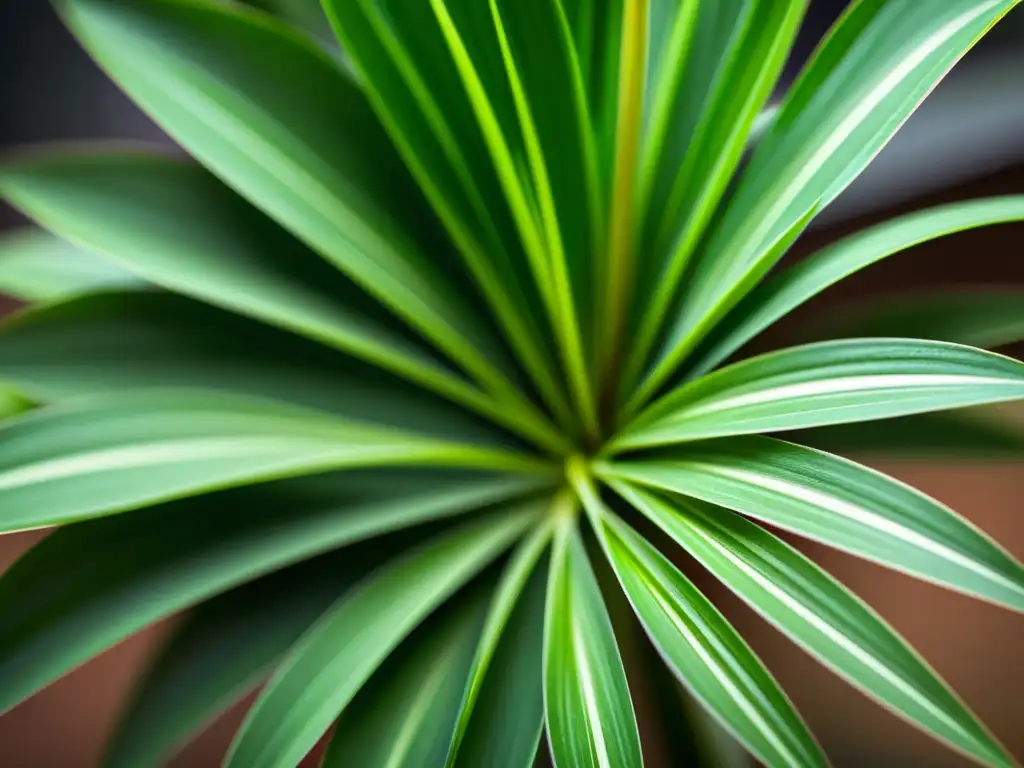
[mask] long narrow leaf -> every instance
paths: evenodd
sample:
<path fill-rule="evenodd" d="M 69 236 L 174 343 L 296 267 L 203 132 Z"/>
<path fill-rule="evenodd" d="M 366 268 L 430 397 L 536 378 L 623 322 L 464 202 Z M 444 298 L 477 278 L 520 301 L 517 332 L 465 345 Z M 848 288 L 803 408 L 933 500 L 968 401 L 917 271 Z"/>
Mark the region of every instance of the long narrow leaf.
<path fill-rule="evenodd" d="M 536 503 L 484 518 L 442 536 L 401 559 L 388 564 L 341 599 L 291 651 L 246 718 L 226 759 L 226 765 L 253 768 L 293 766 L 309 751 L 393 649 L 410 633 L 419 623 L 507 547 L 537 515 Z"/>
<path fill-rule="evenodd" d="M 669 372 L 754 285 L 781 256 L 770 248 L 811 210 L 828 205 L 858 175 L 956 61 L 968 51 L 984 32 L 1016 5 L 1020 0 L 950 0 L 939 7 L 913 0 L 866 0 L 853 4 L 832 30 L 784 101 L 770 131 L 761 142 L 702 259 L 701 268 L 687 286 L 682 309 L 665 344 L 659 369 Z"/>
<path fill-rule="evenodd" d="M 545 582 L 547 577 L 547 561 L 539 563 L 551 539 L 550 526 L 543 526 L 523 542 L 513 554 L 493 597 L 474 658 L 447 759 L 446 766 L 490 766 L 494 768 L 528 768 L 532 763 L 543 730 L 543 676 L 542 671 Z"/>
<path fill-rule="evenodd" d="M 336 725 L 321 768 L 344 768 L 348 766 L 371 768 L 433 768 L 442 764 L 458 717 L 460 701 L 470 673 L 474 651 L 486 610 L 485 590 L 477 590 L 442 608 L 404 642 L 369 680 L 346 708 Z"/>
<path fill-rule="evenodd" d="M 605 605 L 578 531 L 572 518 L 567 516 L 561 520 L 556 536 L 548 590 L 544 661 L 545 707 L 549 742 L 555 765 L 561 768 L 638 768 L 643 764 L 634 713 L 621 660 Z"/>
<path fill-rule="evenodd" d="M 7 532 L 55 525 L 118 512 L 235 485 L 344 468 L 417 464 L 494 468 L 496 463 L 518 471 L 532 467 L 531 460 L 504 451 L 444 442 L 331 417 L 321 413 L 238 396 L 183 392 L 98 396 L 24 416 L 0 428 L 0 530 Z"/>
<path fill-rule="evenodd" d="M 946 685 L 878 615 L 805 556 L 756 524 L 719 507 L 679 497 L 670 500 L 619 484 L 617 489 L 759 613 L 830 668 L 910 722 L 987 765 L 1012 766 L 1015 762 Z"/>
<path fill-rule="evenodd" d="M 1024 610 L 1024 567 L 978 529 L 946 507 L 910 487 L 853 462 L 779 440 L 753 436 L 725 439 L 674 452 L 668 457 L 598 466 L 601 474 L 683 494 L 726 507 L 768 523 L 924 579 L 1019 611 Z"/>
<path fill-rule="evenodd" d="M 377 470 L 328 474 L 237 489 L 181 501 L 144 511 L 69 525 L 51 534 L 2 575 L 0 588 L 0 711 L 6 710 L 96 654 L 155 621 L 226 590 L 286 566 L 354 542 L 484 507 L 537 489 L 537 485 L 510 478 L 445 471 Z"/>
<path fill-rule="evenodd" d="M 930 341 L 887 339 L 870 339 L 818 343 L 774 352 L 729 366 L 671 392 L 640 416 L 610 448 L 615 449 L 645 447 L 728 435 L 770 432 L 848 422 L 872 420 L 924 412 L 1024 399 L 1024 362 L 967 347 Z"/>

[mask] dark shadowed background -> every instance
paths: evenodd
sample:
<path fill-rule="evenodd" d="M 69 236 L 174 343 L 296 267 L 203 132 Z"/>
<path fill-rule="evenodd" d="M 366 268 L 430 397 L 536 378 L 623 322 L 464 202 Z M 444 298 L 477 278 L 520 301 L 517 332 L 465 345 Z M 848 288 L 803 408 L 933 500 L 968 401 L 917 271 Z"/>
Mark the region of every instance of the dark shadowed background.
<path fill-rule="evenodd" d="M 845 232 L 899 212 L 940 202 L 1003 193 L 1024 193 L 1024 10 L 1018 10 L 956 69 L 867 172 L 827 212 L 799 246 L 797 256 Z M 875 607 L 910 640 L 1022 760 L 1024 746 L 1024 617 L 962 597 L 817 546 L 800 546 Z M 107 138 L 167 141 L 93 66 L 57 21 L 46 0 L 0 0 L 0 152 L 42 141 Z M 837 766 L 951 766 L 967 764 L 893 717 L 830 674 L 706 578 L 705 586 L 750 640 L 796 702 Z M 0 718 L 0 765 L 9 768 L 81 768 L 95 765 L 123 697 L 161 633 L 159 626 L 124 643 Z M 963 233 L 911 250 L 851 278 L 816 301 L 794 320 L 811 323 L 842 301 L 872 293 L 931 285 L 1024 285 L 1024 224 Z M 884 469 L 949 504 L 995 537 L 1019 558 L 1024 558 L 1024 464 L 886 462 Z M 176 759 L 177 766 L 215 766 L 242 711 L 240 707 Z M 815 1 L 787 76 L 791 75 L 844 5 L 843 0 Z M 43 534 L 34 533 L 0 537 L 0 571 Z M 15 213 L 0 204 L 0 229 L 22 224 Z M 14 306 L 0 297 L 0 313 Z"/>

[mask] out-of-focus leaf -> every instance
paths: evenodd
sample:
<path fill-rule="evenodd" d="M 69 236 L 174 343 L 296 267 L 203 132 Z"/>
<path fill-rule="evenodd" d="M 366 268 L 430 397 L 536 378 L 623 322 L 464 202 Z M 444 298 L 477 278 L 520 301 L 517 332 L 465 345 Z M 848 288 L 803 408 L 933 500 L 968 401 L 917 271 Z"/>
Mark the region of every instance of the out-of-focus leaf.
<path fill-rule="evenodd" d="M 538 489 L 528 481 L 485 474 L 432 470 L 364 470 L 295 479 L 231 490 L 147 510 L 64 526 L 34 547 L 0 577 L 0 711 L 4 711 L 83 662 L 150 623 L 262 575 L 350 543 L 481 508 Z"/>
<path fill-rule="evenodd" d="M 1024 610 L 1024 567 L 991 539 L 953 511 L 912 488 L 882 474 L 838 457 L 771 438 L 750 436 L 708 442 L 639 461 L 596 464 L 599 474 L 679 493 L 713 503 L 932 582 L 1020 611 Z"/>
<path fill-rule="evenodd" d="M 286 651 L 357 577 L 352 552 L 340 557 L 335 554 L 249 583 L 201 604 L 175 628 L 137 686 L 107 749 L 104 768 L 137 768 L 144 765 L 158 765 L 267 676 Z"/>
<path fill-rule="evenodd" d="M 421 621 L 512 543 L 537 516 L 537 505 L 532 503 L 494 515 L 486 516 L 442 536 L 380 569 L 339 600 L 290 652 L 249 713 L 232 746 L 225 765 L 249 768 L 292 767 L 312 748 L 388 655 Z"/>
<path fill-rule="evenodd" d="M 86 252 L 46 232 L 26 229 L 0 234 L 0 292 L 26 302 L 51 301 L 103 288 L 145 285 L 144 281 L 114 263 Z"/>
<path fill-rule="evenodd" d="M 811 255 L 760 284 L 729 313 L 694 353 L 694 362 L 687 365 L 687 374 L 693 378 L 707 373 L 768 327 L 822 291 L 860 270 L 890 256 L 922 243 L 956 232 L 1024 219 L 1024 196 L 1006 196 L 953 203 L 912 213 L 855 233 L 822 250 Z M 848 335 L 891 335 L 903 337 L 916 335 L 908 330 L 896 333 Z M 811 332 L 820 333 L 820 326 Z"/>

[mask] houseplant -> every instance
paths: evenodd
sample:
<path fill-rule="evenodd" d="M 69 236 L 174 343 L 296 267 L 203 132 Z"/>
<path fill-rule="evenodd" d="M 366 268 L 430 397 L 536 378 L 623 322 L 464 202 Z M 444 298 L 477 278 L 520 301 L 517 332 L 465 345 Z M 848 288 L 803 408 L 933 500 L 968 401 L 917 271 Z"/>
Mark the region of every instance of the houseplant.
<path fill-rule="evenodd" d="M 933 333 L 904 315 L 871 322 L 872 337 L 819 342 L 745 358 L 744 345 L 797 306 L 856 270 L 947 232 L 1024 218 L 1024 195 L 923 210 L 850 237 L 794 266 L 775 267 L 803 230 L 858 174 L 954 62 L 1016 3 L 1010 0 L 863 0 L 844 14 L 773 115 L 761 114 L 797 32 L 806 1 L 325 0 L 336 48 L 315 15 L 285 16 L 198 0 L 61 0 L 59 10 L 89 53 L 195 160 L 121 148 L 31 151 L 2 166 L 0 193 L 53 234 L 11 238 L 0 261 L 0 282 L 34 302 L 0 332 L 0 378 L 8 384 L 0 443 L 0 530 L 60 526 L 0 578 L 0 698 L 8 707 L 148 623 L 191 607 L 132 701 L 109 753 L 110 766 L 156 763 L 226 705 L 269 676 L 226 758 L 229 766 L 294 766 L 333 727 L 325 765 L 532 765 L 543 732 L 556 766 L 640 766 L 640 742 L 619 647 L 669 668 L 713 718 L 765 765 L 823 765 L 826 759 L 784 694 L 738 634 L 672 561 L 684 551 L 811 654 L 903 717 L 984 765 L 1013 765 L 1013 758 L 891 628 L 822 570 L 754 520 L 796 533 L 1014 610 L 1024 609 L 1024 568 L 977 529 L 922 493 L 817 447 L 844 437 L 828 428 L 880 420 L 871 440 L 937 428 L 927 413 L 1024 399 L 1024 363 L 960 343 L 999 344 L 1023 337 L 1021 301 L 952 302 Z M 937 432 L 949 440 L 1012 440 L 953 413 Z M 677 739 L 708 761 L 715 748 Z M 631 633 L 633 611 L 654 649 Z M 928 339 L 903 338 L 903 322 Z"/>

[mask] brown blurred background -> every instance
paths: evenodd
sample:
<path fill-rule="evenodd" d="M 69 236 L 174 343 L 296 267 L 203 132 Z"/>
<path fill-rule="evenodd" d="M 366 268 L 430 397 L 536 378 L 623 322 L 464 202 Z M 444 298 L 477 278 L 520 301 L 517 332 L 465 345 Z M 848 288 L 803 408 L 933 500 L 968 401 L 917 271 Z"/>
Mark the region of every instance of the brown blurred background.
<path fill-rule="evenodd" d="M 947 80 L 873 166 L 831 209 L 798 248 L 804 253 L 839 235 L 895 213 L 945 201 L 1024 191 L 1024 11 L 1018 11 Z M 800 546 L 876 608 L 921 651 L 1021 761 L 1024 754 L 1024 617 L 968 599 L 815 545 Z M 166 141 L 90 64 L 53 16 L 45 0 L 5 0 L 0 5 L 0 150 L 33 142 L 74 138 L 126 137 Z M 837 766 L 956 766 L 968 764 L 893 717 L 829 673 L 706 578 L 702 583 L 716 598 L 791 695 Z M 108 652 L 0 718 L 0 764 L 6 768 L 84 768 L 95 766 L 123 698 L 165 628 L 159 625 Z M 900 255 L 857 275 L 813 302 L 796 320 L 807 323 L 849 298 L 904 288 L 993 284 L 1024 287 L 1024 223 L 959 234 Z M 1024 463 L 888 463 L 874 465 L 953 506 L 1024 560 Z M 238 707 L 175 760 L 173 766 L 216 766 L 243 709 Z M 791 73 L 844 3 L 821 0 L 813 5 Z M 44 533 L 0 537 L 0 571 Z M 0 228 L 21 223 L 11 210 L 0 207 Z M 13 307 L 0 298 L 0 314 Z"/>

